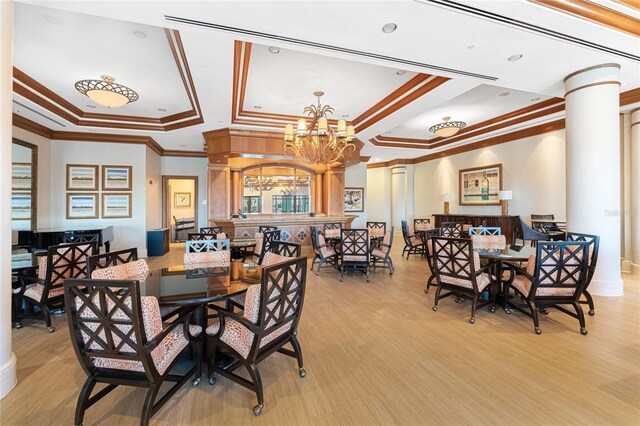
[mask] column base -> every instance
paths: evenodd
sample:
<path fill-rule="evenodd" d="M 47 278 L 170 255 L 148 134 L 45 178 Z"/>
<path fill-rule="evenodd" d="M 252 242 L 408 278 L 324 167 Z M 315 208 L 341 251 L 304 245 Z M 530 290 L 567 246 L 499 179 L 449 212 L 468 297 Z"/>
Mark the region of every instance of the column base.
<path fill-rule="evenodd" d="M 629 260 L 622 260 L 621 265 L 621 271 L 624 273 L 632 273 L 632 262 Z"/>
<path fill-rule="evenodd" d="M 15 386 L 17 384 L 16 367 L 16 357 L 14 353 L 11 353 L 11 357 L 4 365 L 0 366 L 0 399 L 4 398 Z"/>
<path fill-rule="evenodd" d="M 623 280 L 610 281 L 592 280 L 590 284 L 588 289 L 590 294 L 598 296 L 622 296 L 624 293 L 623 284 Z"/>

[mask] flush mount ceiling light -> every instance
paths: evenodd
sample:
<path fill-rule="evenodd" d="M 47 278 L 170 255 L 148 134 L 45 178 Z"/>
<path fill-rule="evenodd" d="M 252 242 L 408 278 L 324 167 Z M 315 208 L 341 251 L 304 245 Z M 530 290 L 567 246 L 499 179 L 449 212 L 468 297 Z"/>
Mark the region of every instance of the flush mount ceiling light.
<path fill-rule="evenodd" d="M 451 117 L 443 117 L 443 122 L 435 125 L 429 128 L 429 131 L 434 133 L 440 137 L 444 138 L 453 136 L 466 126 L 466 123 L 461 121 L 450 121 Z"/>
<path fill-rule="evenodd" d="M 133 31 L 133 33 L 136 37 L 145 39 L 146 37 L 147 39 L 147 35 L 146 33 L 142 31 L 136 30 L 137 31 Z"/>
<path fill-rule="evenodd" d="M 510 95 L 510 92 L 502 92 L 504 93 L 500 93 L 499 96 L 501 97 L 505 97 Z"/>
<path fill-rule="evenodd" d="M 399 70 L 395 73 L 398 75 L 403 75 L 408 71 L 404 70 Z"/>
<path fill-rule="evenodd" d="M 280 51 L 280 49 L 274 46 L 269 46 L 271 47 L 268 47 L 269 52 L 273 54 L 278 54 Z"/>
<path fill-rule="evenodd" d="M 520 60 L 523 56 L 522 54 L 514 54 L 507 58 L 508 61 L 513 62 Z"/>
<path fill-rule="evenodd" d="M 387 23 L 381 29 L 383 33 L 388 34 L 393 32 L 397 29 L 397 25 L 394 23 Z"/>
<path fill-rule="evenodd" d="M 133 90 L 125 86 L 115 83 L 115 78 L 107 75 L 101 75 L 102 80 L 82 80 L 75 83 L 75 87 L 79 92 L 88 96 L 91 100 L 100 105 L 109 108 L 117 108 L 139 99 L 139 95 Z"/>

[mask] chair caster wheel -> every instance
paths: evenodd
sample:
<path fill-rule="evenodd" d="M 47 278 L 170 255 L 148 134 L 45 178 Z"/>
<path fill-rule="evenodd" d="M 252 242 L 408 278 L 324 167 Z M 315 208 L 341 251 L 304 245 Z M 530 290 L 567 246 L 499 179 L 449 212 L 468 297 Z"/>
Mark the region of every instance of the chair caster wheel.
<path fill-rule="evenodd" d="M 539 327 L 535 327 L 535 329 L 534 330 L 537 335 L 539 335 L 543 332 L 542 331 Z"/>
<path fill-rule="evenodd" d="M 22 323 L 21 322 L 17 322 L 13 324 L 13 327 L 17 329 L 19 329 L 23 327 Z"/>
<path fill-rule="evenodd" d="M 475 322 L 475 317 L 471 317 L 469 320 L 469 323 L 474 324 Z"/>
<path fill-rule="evenodd" d="M 63 314 L 66 313 L 66 309 L 64 308 L 63 308 L 59 311 Z"/>
<path fill-rule="evenodd" d="M 300 378 L 302 378 L 306 377 L 306 370 L 305 372 L 304 368 L 300 368 L 299 370 L 299 374 Z"/>
<path fill-rule="evenodd" d="M 432 309 L 433 311 L 437 311 L 438 310 L 438 306 L 433 306 Z"/>
<path fill-rule="evenodd" d="M 427 289 L 426 287 L 424 290 L 424 293 L 428 293 L 429 291 L 428 287 Z"/>
<path fill-rule="evenodd" d="M 455 299 L 455 303 L 459 303 L 461 302 L 461 298 L 460 297 L 456 297 Z"/>
<path fill-rule="evenodd" d="M 496 312 L 496 308 L 495 307 L 491 307 L 490 310 L 491 313 L 495 313 Z"/>
<path fill-rule="evenodd" d="M 543 313 L 543 314 L 547 315 L 549 314 L 549 310 L 545 308 L 539 308 L 539 312 Z"/>
<path fill-rule="evenodd" d="M 48 327 L 48 329 L 47 329 L 49 333 L 52 333 L 56 330 L 55 327 Z"/>
<path fill-rule="evenodd" d="M 589 310 L 588 313 L 588 315 L 593 316 L 595 315 L 595 311 L 593 310 Z"/>
<path fill-rule="evenodd" d="M 506 310 L 505 308 L 505 312 L 506 314 L 510 314 L 512 313 L 511 309 L 507 308 Z"/>
<path fill-rule="evenodd" d="M 215 384 L 217 380 L 216 377 L 210 377 L 208 381 L 210 386 Z"/>
<path fill-rule="evenodd" d="M 580 332 L 583 335 L 587 335 L 588 333 L 588 332 L 586 328 L 582 328 L 581 327 Z"/>
<path fill-rule="evenodd" d="M 253 412 L 254 416 L 258 416 L 261 414 L 263 407 L 263 405 L 259 404 L 253 407 Z"/>
<path fill-rule="evenodd" d="M 191 383 L 193 387 L 197 387 L 199 384 L 201 380 L 201 378 L 199 377 L 197 378 L 191 381 L 193 382 Z"/>

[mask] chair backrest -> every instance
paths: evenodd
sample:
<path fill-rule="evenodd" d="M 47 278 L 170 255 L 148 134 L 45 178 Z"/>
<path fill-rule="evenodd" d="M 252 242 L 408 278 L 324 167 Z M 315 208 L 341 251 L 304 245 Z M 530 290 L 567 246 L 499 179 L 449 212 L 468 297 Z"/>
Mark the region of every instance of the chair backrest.
<path fill-rule="evenodd" d="M 366 227 L 371 230 L 381 230 L 381 234 L 384 235 L 386 232 L 386 222 L 367 221 L 366 223 Z"/>
<path fill-rule="evenodd" d="M 554 222 L 546 223 L 536 222 L 536 220 L 551 220 L 555 219 L 554 214 L 531 214 L 532 228 L 540 232 L 548 233 L 548 231 L 560 231 L 559 227 Z"/>
<path fill-rule="evenodd" d="M 403 221 L 405 220 L 401 221 L 401 228 L 404 240 L 406 244 L 410 244 L 409 237 L 411 236 L 408 225 L 407 221 Z"/>
<path fill-rule="evenodd" d="M 278 230 L 278 227 L 276 226 L 259 226 L 258 231 L 258 232 L 262 233 L 270 231 L 274 231 Z"/>
<path fill-rule="evenodd" d="M 501 228 L 499 227 L 486 227 L 482 226 L 484 227 L 470 227 L 469 230 L 469 235 L 501 235 Z"/>
<path fill-rule="evenodd" d="M 474 249 L 478 250 L 502 250 L 506 248 L 506 237 L 503 235 L 493 235 L 471 234 L 470 237 L 473 241 L 473 245 Z"/>
<path fill-rule="evenodd" d="M 326 223 L 323 225 L 323 229 L 326 230 L 331 229 L 335 229 L 342 230 L 343 225 L 341 224 L 343 223 Z"/>
<path fill-rule="evenodd" d="M 255 359 L 260 349 L 259 341 L 273 333 L 279 336 L 273 341 L 280 341 L 284 339 L 288 339 L 291 334 L 296 332 L 302 311 L 306 286 L 307 257 L 299 257 L 294 259 L 269 266 L 262 269 L 261 281 L 258 292 L 251 288 L 247 291 L 244 314 L 245 318 L 257 324 L 259 328 L 252 345 L 247 359 Z M 259 308 L 255 309 L 256 304 Z"/>
<path fill-rule="evenodd" d="M 271 247 L 272 241 L 276 240 L 280 240 L 281 234 L 281 230 L 276 229 L 271 231 L 266 231 L 262 233 L 262 239 L 257 239 L 257 243 L 255 249 L 254 254 L 258 259 L 258 263 L 261 264 L 265 253 L 269 251 Z"/>
<path fill-rule="evenodd" d="M 577 301 L 585 288 L 588 266 L 587 262 L 589 241 L 545 241 L 538 243 L 536 253 L 535 268 L 533 276 L 534 279 L 530 291 L 529 298 L 556 298 L 560 297 Z M 563 290 L 560 295 L 556 289 Z"/>
<path fill-rule="evenodd" d="M 441 236 L 451 238 L 463 238 L 463 224 L 456 222 L 443 222 L 441 225 Z"/>
<path fill-rule="evenodd" d="M 519 215 L 514 220 L 513 224 L 514 226 L 514 240 L 519 239 L 523 240 L 523 243 L 528 240 L 531 241 L 549 241 L 549 236 L 545 233 L 539 232 L 530 227 L 526 222 L 525 223 Z"/>
<path fill-rule="evenodd" d="M 186 253 L 196 253 L 212 251 L 230 250 L 230 239 L 204 239 L 202 240 L 190 240 L 186 241 Z"/>
<path fill-rule="evenodd" d="M 216 235 L 224 232 L 222 226 L 215 226 L 211 227 L 203 227 L 199 228 L 199 233 L 201 234 Z"/>
<path fill-rule="evenodd" d="M 318 239 L 318 233 L 321 231 L 315 226 L 310 226 L 310 236 L 312 245 L 314 252 L 319 253 L 320 245 Z"/>
<path fill-rule="evenodd" d="M 427 218 L 428 219 L 414 219 L 414 230 L 417 231 L 423 231 L 429 228 L 430 228 L 431 220 Z"/>
<path fill-rule="evenodd" d="M 99 233 L 89 233 L 75 232 L 71 231 L 63 233 L 63 243 L 89 243 L 94 242 L 99 243 L 100 235 Z"/>
<path fill-rule="evenodd" d="M 477 253 L 474 253 L 472 240 L 468 238 L 459 238 L 431 237 L 432 251 L 432 263 L 439 286 L 443 283 L 452 283 L 452 280 L 463 280 L 472 283 L 474 291 L 478 291 L 475 275 L 475 271 L 480 267 L 479 257 Z"/>
<path fill-rule="evenodd" d="M 341 252 L 342 262 L 351 263 L 358 263 L 369 262 L 370 252 L 370 248 L 369 233 L 368 229 L 343 229 L 341 232 L 341 239 L 342 243 L 341 248 Z"/>
<path fill-rule="evenodd" d="M 272 240 L 269 251 L 276 254 L 287 257 L 301 257 L 301 244 L 299 243 L 282 241 L 278 240 Z"/>
<path fill-rule="evenodd" d="M 380 248 L 383 253 L 388 254 L 390 251 L 393 243 L 394 233 L 394 226 L 391 226 L 390 230 L 386 232 L 385 232 Z"/>
<path fill-rule="evenodd" d="M 139 362 L 150 381 L 159 376 L 151 357 L 151 350 L 145 350 L 146 342 L 156 336 L 147 336 L 143 321 L 138 281 L 100 280 L 87 280 L 69 279 L 64 282 L 64 294 L 70 335 L 77 356 L 83 368 L 88 375 L 93 375 L 98 371 L 105 375 L 110 375 L 110 370 L 96 367 L 96 361 L 114 361 Z"/>
<path fill-rule="evenodd" d="M 44 271 L 39 271 L 39 276 L 42 280 L 44 286 L 42 300 L 47 300 L 49 292 L 55 289 L 62 288 L 65 279 L 80 278 L 86 278 L 87 274 L 87 264 L 88 258 L 97 252 L 97 242 L 92 242 L 88 243 L 73 243 L 50 246 L 47 251 L 46 260 L 46 267 Z"/>
<path fill-rule="evenodd" d="M 587 275 L 585 288 L 587 288 L 590 283 L 592 279 L 596 269 L 599 251 L 599 241 L 600 237 L 596 235 L 585 234 L 572 232 L 568 232 L 566 236 L 567 241 L 584 241 L 589 243 L 588 248 L 588 271 Z"/>
<path fill-rule="evenodd" d="M 87 263 L 87 276 L 90 277 L 92 272 L 97 269 L 101 269 L 131 262 L 138 260 L 138 255 L 137 248 L 131 248 L 122 250 L 109 252 L 95 255 L 89 257 Z"/>

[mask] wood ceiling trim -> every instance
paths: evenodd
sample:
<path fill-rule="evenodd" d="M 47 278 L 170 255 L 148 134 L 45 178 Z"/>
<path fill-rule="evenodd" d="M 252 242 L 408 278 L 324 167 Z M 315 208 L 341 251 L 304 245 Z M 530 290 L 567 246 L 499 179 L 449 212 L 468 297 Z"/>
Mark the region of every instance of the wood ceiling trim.
<path fill-rule="evenodd" d="M 97 127 L 104 128 L 158 131 L 168 131 L 204 123 L 203 117 L 192 76 L 179 32 L 175 30 L 164 29 L 168 42 L 191 106 L 190 110 L 166 116 L 161 118 L 85 112 L 17 68 L 13 67 L 14 87 L 14 92 L 22 96 L 58 116 L 77 126 Z M 192 117 L 197 117 L 190 120 L 186 120 Z"/>
<path fill-rule="evenodd" d="M 621 93 L 620 98 L 620 106 L 624 106 L 638 102 L 640 102 L 640 88 L 637 88 Z"/>
<path fill-rule="evenodd" d="M 640 20 L 633 17 L 590 1 L 582 0 L 528 0 L 531 2 L 537 4 L 568 14 L 620 31 L 640 37 Z"/>
<path fill-rule="evenodd" d="M 616 2 L 631 8 L 638 10 L 640 10 L 640 0 L 613 0 Z"/>

